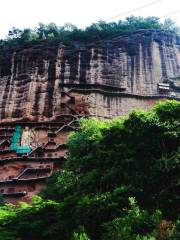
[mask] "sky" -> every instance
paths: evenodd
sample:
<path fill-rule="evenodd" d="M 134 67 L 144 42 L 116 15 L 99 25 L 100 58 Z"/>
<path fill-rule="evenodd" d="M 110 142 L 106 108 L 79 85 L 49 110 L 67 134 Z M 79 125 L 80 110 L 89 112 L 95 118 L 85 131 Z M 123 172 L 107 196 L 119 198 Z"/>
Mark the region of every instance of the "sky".
<path fill-rule="evenodd" d="M 21 29 L 26 28 L 33 28 L 37 26 L 39 22 L 48 23 L 53 22 L 60 26 L 64 25 L 66 23 L 71 23 L 81 28 L 84 28 L 94 22 L 101 20 L 106 20 L 113 17 L 115 18 L 108 21 L 117 21 L 120 19 L 124 19 L 128 16 L 132 15 L 145 17 L 148 16 L 154 16 L 161 17 L 169 14 L 173 12 L 178 11 L 178 12 L 168 16 L 178 24 L 180 25 L 180 4 L 180 0 L 161 0 L 157 3 L 139 10 L 135 11 L 116 17 L 115 16 L 151 3 L 157 0 L 87 0 L 19 0 L 0 0 L 0 38 L 3 38 L 7 36 L 8 32 L 12 27 L 16 27 Z M 163 21 L 164 18 L 160 19 Z"/>

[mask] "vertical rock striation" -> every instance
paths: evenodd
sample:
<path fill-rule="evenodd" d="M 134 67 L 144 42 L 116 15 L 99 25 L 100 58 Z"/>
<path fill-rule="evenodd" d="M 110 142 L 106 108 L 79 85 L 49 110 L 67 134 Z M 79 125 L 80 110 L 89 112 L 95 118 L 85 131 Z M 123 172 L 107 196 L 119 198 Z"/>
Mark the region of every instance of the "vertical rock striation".
<path fill-rule="evenodd" d="M 95 115 L 102 115 L 99 105 L 100 106 L 111 109 L 104 112 L 104 117 L 109 116 L 123 115 L 135 107 L 140 107 L 149 106 L 150 99 L 145 103 L 147 97 L 166 95 L 180 96 L 179 90 L 180 86 L 178 78 L 180 75 L 180 38 L 173 33 L 156 30 L 140 30 L 129 36 L 120 36 L 113 39 L 85 45 L 81 44 L 75 44 L 71 47 L 43 42 L 15 48 L 2 49 L 0 53 L 0 117 L 1 121 L 7 121 L 22 120 L 26 119 L 36 121 L 47 121 L 56 119 L 62 112 L 61 99 L 61 91 L 64 90 L 73 92 L 73 89 L 81 95 L 89 96 L 89 107 Z M 161 93 L 158 88 L 158 83 L 168 83 L 170 87 L 169 92 Z M 93 98 L 97 99 L 94 105 Z M 106 94 L 110 92 L 113 94 Z"/>

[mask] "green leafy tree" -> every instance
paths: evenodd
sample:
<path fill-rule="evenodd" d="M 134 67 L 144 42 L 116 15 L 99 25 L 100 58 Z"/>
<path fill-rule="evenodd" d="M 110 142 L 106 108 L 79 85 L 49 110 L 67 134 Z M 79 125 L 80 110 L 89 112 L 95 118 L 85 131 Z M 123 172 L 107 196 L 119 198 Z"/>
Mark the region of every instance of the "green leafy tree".
<path fill-rule="evenodd" d="M 34 197 L 31 204 L 21 203 L 18 208 L 11 205 L 0 206 L 0 230 L 4 239 L 39 240 L 47 240 L 51 239 L 58 240 L 83 239 L 104 240 L 109 239 L 120 240 L 148 240 L 161 239 L 174 240 L 179 239 L 180 230 L 179 217 L 179 205 L 180 197 L 178 193 L 180 180 L 179 176 L 180 162 L 180 102 L 174 101 L 159 102 L 150 112 L 135 110 L 127 117 L 106 121 L 94 119 L 96 118 L 80 120 L 80 129 L 71 135 L 69 142 L 69 156 L 63 167 L 63 171 L 57 173 L 48 180 L 46 189 L 41 193 L 41 197 Z M 159 228 L 165 223 L 166 227 L 163 231 Z"/>
<path fill-rule="evenodd" d="M 73 45 L 74 41 L 85 42 L 91 42 L 99 40 L 108 39 L 116 36 L 125 34 L 128 35 L 132 34 L 135 31 L 141 29 L 161 30 L 165 30 L 174 32 L 178 34 L 180 33 L 180 27 L 174 22 L 170 19 L 165 19 L 164 23 L 161 23 L 158 17 L 153 16 L 145 17 L 146 18 L 134 16 L 133 15 L 128 17 L 124 20 L 120 20 L 117 22 L 110 22 L 108 23 L 102 20 L 92 24 L 84 29 L 80 29 L 71 23 L 67 23 L 62 26 L 58 26 L 54 23 L 45 24 L 40 22 L 37 28 L 33 29 L 27 29 L 21 30 L 17 28 L 13 27 L 9 32 L 7 39 L 1 40 L 0 44 L 1 46 L 12 45 L 16 45 L 36 40 L 43 41 L 45 40 L 50 42 L 57 41 L 64 43 L 68 45 Z"/>
<path fill-rule="evenodd" d="M 31 41 L 39 39 L 38 38 L 38 34 L 30 29 L 28 28 L 26 29 L 25 29 L 22 31 L 21 38 L 23 42 L 31 42 Z"/>
<path fill-rule="evenodd" d="M 22 34 L 22 30 L 19 29 L 15 27 L 13 27 L 10 31 L 9 29 L 8 36 L 7 38 L 10 39 L 16 39 L 21 38 Z"/>
<path fill-rule="evenodd" d="M 90 239 L 85 232 L 84 228 L 82 227 L 83 226 L 79 227 L 78 231 L 75 231 L 73 234 L 72 240 L 90 240 Z"/>

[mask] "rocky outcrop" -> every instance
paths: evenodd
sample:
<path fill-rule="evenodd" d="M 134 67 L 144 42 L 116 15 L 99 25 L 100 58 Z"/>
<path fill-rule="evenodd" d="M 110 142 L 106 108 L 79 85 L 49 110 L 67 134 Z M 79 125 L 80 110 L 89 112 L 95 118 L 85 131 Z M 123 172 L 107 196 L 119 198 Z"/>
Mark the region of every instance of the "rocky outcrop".
<path fill-rule="evenodd" d="M 47 121 L 55 120 L 64 110 L 62 99 L 62 92 L 68 92 L 80 102 L 85 101 L 89 109 L 89 114 L 105 117 L 110 117 L 127 114 L 131 110 L 137 107 L 147 108 L 153 105 L 158 99 L 170 97 L 180 97 L 179 87 L 180 65 L 180 39 L 174 33 L 154 30 L 142 30 L 128 36 L 120 36 L 110 40 L 98 42 L 86 45 L 78 43 L 74 43 L 71 47 L 44 42 L 13 48 L 2 49 L 0 53 L 0 117 L 1 121 L 27 120 L 38 121 Z M 158 87 L 158 83 L 166 83 L 164 90 Z"/>

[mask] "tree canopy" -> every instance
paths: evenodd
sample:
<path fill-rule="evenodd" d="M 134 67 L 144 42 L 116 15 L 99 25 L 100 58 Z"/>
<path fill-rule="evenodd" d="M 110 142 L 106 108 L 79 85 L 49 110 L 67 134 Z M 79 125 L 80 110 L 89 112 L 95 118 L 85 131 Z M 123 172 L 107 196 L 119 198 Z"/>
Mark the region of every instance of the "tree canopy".
<path fill-rule="evenodd" d="M 101 20 L 97 23 L 93 23 L 89 26 L 84 29 L 77 28 L 76 26 L 70 23 L 67 23 L 63 26 L 58 26 L 54 23 L 45 24 L 41 23 L 34 29 L 26 28 L 22 30 L 14 27 L 10 30 L 6 39 L 0 41 L 0 46 L 9 45 L 16 45 L 29 42 L 46 40 L 49 41 L 59 41 L 66 44 L 70 44 L 75 41 L 86 42 L 90 42 L 110 38 L 119 34 L 130 34 L 136 30 L 143 29 L 157 29 L 175 31 L 178 35 L 180 32 L 180 28 L 172 20 L 168 18 L 162 24 L 158 17 L 153 16 L 144 18 L 143 17 L 129 16 L 124 21 L 120 20 L 117 22 L 111 22 L 107 23 L 107 22 Z"/>
<path fill-rule="evenodd" d="M 72 133 L 68 144 L 69 148 L 69 156 L 63 167 L 63 171 L 54 174 L 47 182 L 47 188 L 43 190 L 40 197 L 34 197 L 31 204 L 21 203 L 18 209 L 11 205 L 4 205 L 0 207 L 0 239 L 40 240 L 52 239 L 57 240 L 107 240 L 111 239 L 118 240 L 175 240 L 180 238 L 180 211 L 179 207 L 180 197 L 179 193 L 180 175 L 180 102 L 173 101 L 159 102 L 151 111 L 147 112 L 138 110 L 134 111 L 128 116 L 108 121 L 104 121 L 94 118 L 80 120 L 80 129 L 76 132 Z"/>

